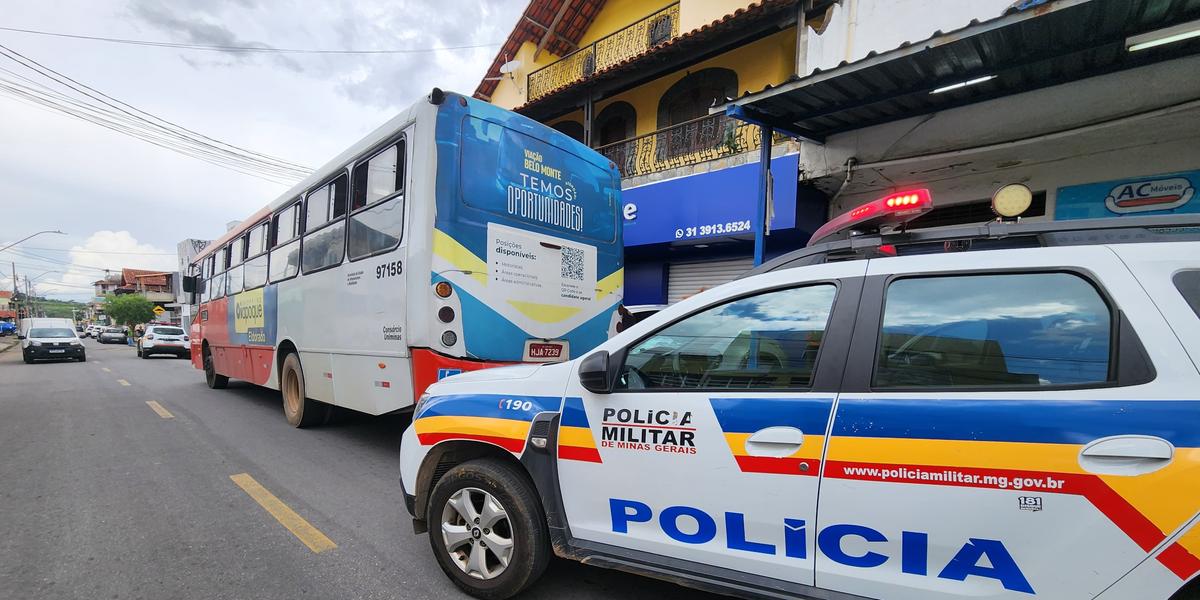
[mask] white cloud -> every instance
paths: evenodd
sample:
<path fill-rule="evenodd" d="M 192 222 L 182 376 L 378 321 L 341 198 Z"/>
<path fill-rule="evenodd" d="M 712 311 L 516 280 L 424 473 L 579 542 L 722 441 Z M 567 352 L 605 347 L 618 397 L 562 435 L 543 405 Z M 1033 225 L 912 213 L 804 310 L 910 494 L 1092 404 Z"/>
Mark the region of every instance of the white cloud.
<path fill-rule="evenodd" d="M 62 261 L 68 264 L 57 267 L 56 272 L 38 278 L 34 285 L 35 291 L 39 294 L 76 299 L 92 298 L 93 293 L 88 291 L 96 281 L 105 277 L 104 268 L 112 269 L 112 274 L 117 275 L 122 267 L 167 272 L 174 272 L 177 268 L 177 259 L 171 255 L 171 250 L 163 249 L 150 244 L 140 243 L 129 231 L 111 231 L 105 230 L 94 233 L 81 244 L 71 247 L 67 258 Z"/>

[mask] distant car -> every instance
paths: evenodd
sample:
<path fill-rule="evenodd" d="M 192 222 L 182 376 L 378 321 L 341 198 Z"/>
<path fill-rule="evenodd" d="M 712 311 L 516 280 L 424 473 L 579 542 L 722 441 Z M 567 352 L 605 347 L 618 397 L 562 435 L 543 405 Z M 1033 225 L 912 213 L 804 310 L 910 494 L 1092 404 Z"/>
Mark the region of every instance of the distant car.
<path fill-rule="evenodd" d="M 86 356 L 84 346 L 72 328 L 57 326 L 49 327 L 32 327 L 27 329 L 27 334 L 21 336 L 22 350 L 24 362 L 29 364 L 39 360 L 52 359 L 56 360 L 71 359 L 82 362 L 86 360 Z"/>
<path fill-rule="evenodd" d="M 139 357 L 146 359 L 153 354 L 170 354 L 180 357 L 190 357 L 190 339 L 183 329 L 176 326 L 153 325 L 147 327 L 144 333 L 137 343 L 137 353 Z"/>
<path fill-rule="evenodd" d="M 104 327 L 98 334 L 98 341 L 101 343 L 127 343 L 127 336 L 123 328 L 115 327 Z"/>
<path fill-rule="evenodd" d="M 98 337 L 99 331 L 103 329 L 103 326 L 94 324 L 86 327 L 84 333 L 84 337 Z"/>
<path fill-rule="evenodd" d="M 15 334 L 17 330 L 16 326 L 13 322 L 4 321 L 0 323 L 0 336 L 6 336 Z"/>

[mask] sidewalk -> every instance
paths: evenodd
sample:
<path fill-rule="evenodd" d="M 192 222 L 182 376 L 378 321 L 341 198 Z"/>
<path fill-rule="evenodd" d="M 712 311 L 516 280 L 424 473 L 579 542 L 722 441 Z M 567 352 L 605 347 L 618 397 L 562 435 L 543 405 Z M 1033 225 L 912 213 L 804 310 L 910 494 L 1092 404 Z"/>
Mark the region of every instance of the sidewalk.
<path fill-rule="evenodd" d="M 11 336 L 7 338 L 0 338 L 0 354 L 10 349 L 19 345 L 19 341 L 15 336 Z"/>

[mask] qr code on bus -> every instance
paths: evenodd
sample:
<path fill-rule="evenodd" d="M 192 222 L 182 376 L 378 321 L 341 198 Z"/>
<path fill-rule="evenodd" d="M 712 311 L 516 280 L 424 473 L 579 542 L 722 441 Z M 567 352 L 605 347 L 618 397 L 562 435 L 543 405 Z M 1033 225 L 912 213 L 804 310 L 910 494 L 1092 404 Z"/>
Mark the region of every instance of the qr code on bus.
<path fill-rule="evenodd" d="M 585 254 L 582 249 L 563 246 L 561 252 L 561 277 L 564 279 L 570 279 L 580 281 L 584 281 L 584 260 Z"/>

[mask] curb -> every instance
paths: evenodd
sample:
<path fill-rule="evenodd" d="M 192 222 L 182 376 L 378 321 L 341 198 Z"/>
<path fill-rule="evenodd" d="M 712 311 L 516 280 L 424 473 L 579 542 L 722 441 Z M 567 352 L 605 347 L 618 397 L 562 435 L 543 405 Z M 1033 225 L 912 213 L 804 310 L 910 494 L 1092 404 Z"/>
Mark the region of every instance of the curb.
<path fill-rule="evenodd" d="M 7 346 L 0 347 L 0 353 L 6 352 L 10 349 L 19 345 L 19 341 L 14 341 L 5 345 Z"/>

